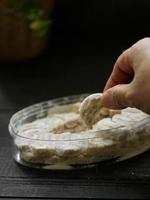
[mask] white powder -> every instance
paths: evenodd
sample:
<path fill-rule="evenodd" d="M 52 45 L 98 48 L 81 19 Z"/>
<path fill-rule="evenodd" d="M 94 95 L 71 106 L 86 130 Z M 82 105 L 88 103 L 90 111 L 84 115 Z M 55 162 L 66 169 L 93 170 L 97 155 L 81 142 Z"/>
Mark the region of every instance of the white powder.
<path fill-rule="evenodd" d="M 107 118 L 102 119 L 93 125 L 92 129 L 89 129 L 81 119 L 78 110 L 81 103 L 69 106 L 64 109 L 57 107 L 56 112 L 54 108 L 50 114 L 46 117 L 21 126 L 18 131 L 19 136 L 15 138 L 15 143 L 20 152 L 20 157 L 25 161 L 33 163 L 46 164 L 55 166 L 65 166 L 79 164 L 83 164 L 96 163 L 102 160 L 118 157 L 122 160 L 132 157 L 146 150 L 150 147 L 150 116 L 136 109 L 130 108 L 125 109 L 119 114 L 114 115 L 112 118 L 108 116 Z"/>

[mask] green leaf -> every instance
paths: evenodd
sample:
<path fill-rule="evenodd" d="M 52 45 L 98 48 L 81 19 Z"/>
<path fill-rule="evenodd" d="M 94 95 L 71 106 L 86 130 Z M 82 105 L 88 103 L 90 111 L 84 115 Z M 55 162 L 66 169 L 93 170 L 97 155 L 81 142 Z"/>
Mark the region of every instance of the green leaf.
<path fill-rule="evenodd" d="M 41 7 L 38 6 L 38 4 L 37 0 L 36 1 L 34 0 L 27 0 L 25 1 L 27 2 L 23 3 L 22 4 L 17 10 L 17 11 L 19 14 L 20 15 L 25 18 L 29 20 L 35 20 L 41 17 L 42 17 L 43 13 L 43 10 L 39 8 Z"/>
<path fill-rule="evenodd" d="M 15 9 L 18 15 L 26 20 L 28 20 L 30 24 L 30 28 L 36 32 L 38 34 L 36 35 L 42 36 L 48 31 L 49 25 L 53 22 L 50 20 L 41 19 L 44 14 L 44 12 L 40 7 L 38 3 L 38 0 L 9 0 L 9 3 L 10 7 Z"/>
<path fill-rule="evenodd" d="M 42 17 L 44 13 L 43 10 L 42 10 L 38 8 L 31 8 L 27 10 L 23 10 L 19 11 L 19 15 L 23 17 L 28 20 L 36 20 L 41 17 Z"/>
<path fill-rule="evenodd" d="M 33 22 L 32 22 L 30 26 L 33 31 L 34 29 L 39 36 L 44 36 L 42 35 L 46 34 L 46 32 L 47 32 L 49 27 L 52 22 L 51 20 L 37 20 Z"/>

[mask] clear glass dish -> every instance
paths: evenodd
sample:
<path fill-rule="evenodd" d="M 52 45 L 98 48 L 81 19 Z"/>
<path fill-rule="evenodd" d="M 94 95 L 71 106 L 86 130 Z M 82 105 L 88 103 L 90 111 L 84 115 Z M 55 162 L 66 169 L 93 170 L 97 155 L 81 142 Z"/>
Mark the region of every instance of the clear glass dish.
<path fill-rule="evenodd" d="M 101 161 L 109 159 L 118 158 L 121 146 L 121 145 L 112 144 L 110 139 L 112 134 L 116 134 L 114 133 L 119 129 L 123 131 L 124 127 L 118 127 L 111 129 L 107 129 L 98 131 L 88 130 L 85 132 L 80 131 L 80 134 L 76 133 L 70 135 L 66 133 L 65 137 L 61 137 L 61 134 L 54 134 L 54 137 L 50 136 L 45 138 L 28 137 L 20 134 L 20 129 L 22 126 L 35 121 L 36 120 L 45 118 L 51 114 L 55 114 L 54 108 L 58 107 L 63 109 L 66 106 L 81 102 L 89 94 L 81 94 L 83 95 L 78 95 L 61 98 L 47 101 L 30 106 L 14 114 L 10 120 L 9 129 L 12 139 L 13 144 L 12 145 L 13 156 L 16 161 L 22 165 L 34 168 L 51 169 L 74 169 L 92 167 L 96 165 Z M 133 148 L 132 141 L 126 143 L 126 146 L 123 142 L 123 149 L 128 151 Z M 106 141 L 100 140 L 100 135 L 104 137 Z M 147 123 L 146 121 L 143 122 L 144 126 L 149 122 L 149 118 Z M 137 129 L 140 131 L 139 127 L 134 127 Z M 142 140 L 138 137 L 138 142 Z M 120 137 L 124 137 L 124 136 L 120 134 Z M 98 145 L 100 145 L 100 151 Z M 107 138 L 108 134 L 110 136 Z M 105 142 L 105 144 L 102 143 Z M 115 153 L 118 152 L 118 154 Z"/>

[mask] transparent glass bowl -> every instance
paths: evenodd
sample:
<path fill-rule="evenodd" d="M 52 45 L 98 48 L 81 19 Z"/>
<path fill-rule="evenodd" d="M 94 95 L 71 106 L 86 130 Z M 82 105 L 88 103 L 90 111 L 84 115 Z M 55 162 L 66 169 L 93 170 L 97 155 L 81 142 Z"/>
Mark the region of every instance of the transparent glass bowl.
<path fill-rule="evenodd" d="M 10 120 L 9 129 L 10 133 L 12 137 L 12 150 L 14 159 L 19 163 L 25 166 L 34 168 L 51 169 L 60 169 L 62 170 L 83 168 L 92 167 L 96 165 L 103 160 L 116 159 L 120 156 L 121 152 L 134 152 L 135 148 L 139 148 L 139 152 L 143 152 L 149 148 L 149 142 L 147 145 L 146 141 L 150 139 L 150 124 L 150 117 L 142 122 L 137 123 L 140 125 L 131 127 L 137 131 L 138 137 L 132 137 L 128 141 L 128 138 L 123 136 L 127 134 L 119 134 L 121 139 L 121 136 L 123 142 L 118 145 L 111 143 L 111 135 L 113 136 L 119 129 L 124 131 L 124 127 L 120 127 L 96 131 L 92 130 L 88 130 L 84 132 L 75 133 L 68 137 L 68 136 L 55 138 L 56 134 L 48 139 L 39 139 L 31 137 L 27 137 L 20 135 L 20 128 L 24 125 L 32 122 L 38 119 L 42 119 L 46 117 L 50 114 L 55 114 L 54 109 L 56 107 L 61 107 L 67 106 L 83 101 L 84 98 L 88 96 L 88 94 L 81 94 L 83 95 L 78 95 L 61 98 L 56 99 L 43 102 L 30 106 L 14 114 Z M 105 144 L 102 143 L 101 138 L 105 137 Z M 143 134 L 143 128 L 140 127 L 145 127 L 145 134 Z M 132 130 L 126 132 L 131 135 Z"/>
<path fill-rule="evenodd" d="M 80 168 L 91 167 L 96 165 L 98 156 L 102 159 L 101 155 L 95 156 L 93 152 L 97 150 L 91 147 L 90 151 L 87 151 L 89 145 L 93 139 L 98 137 L 95 133 L 89 131 L 87 135 L 85 134 L 84 138 L 76 138 L 74 133 L 73 138 L 61 139 L 57 139 L 42 140 L 26 137 L 19 135 L 19 130 L 22 125 L 33 122 L 33 121 L 47 117 L 50 113 L 50 110 L 56 106 L 60 106 L 69 105 L 82 101 L 89 94 L 84 94 L 80 95 L 77 95 L 66 97 L 56 99 L 43 102 L 30 106 L 14 114 L 10 120 L 9 131 L 12 137 L 13 145 L 12 152 L 13 150 L 13 156 L 16 161 L 21 164 L 25 166 L 36 168 L 49 169 L 69 169 Z M 61 147 L 66 149 L 65 153 L 61 152 Z M 82 150 L 77 147 L 84 145 L 84 147 Z M 60 157 L 58 159 L 58 153 Z"/>

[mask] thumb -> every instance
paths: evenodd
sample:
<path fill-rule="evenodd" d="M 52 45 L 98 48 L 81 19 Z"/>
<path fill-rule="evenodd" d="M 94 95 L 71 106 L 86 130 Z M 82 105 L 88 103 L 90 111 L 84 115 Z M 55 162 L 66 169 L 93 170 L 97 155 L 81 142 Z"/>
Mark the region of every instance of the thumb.
<path fill-rule="evenodd" d="M 129 90 L 129 84 L 119 84 L 121 85 L 117 85 L 105 91 L 102 96 L 101 102 L 102 106 L 113 109 L 119 109 L 124 108 L 129 106 L 129 103 L 127 97 L 128 95 L 127 94 Z"/>

